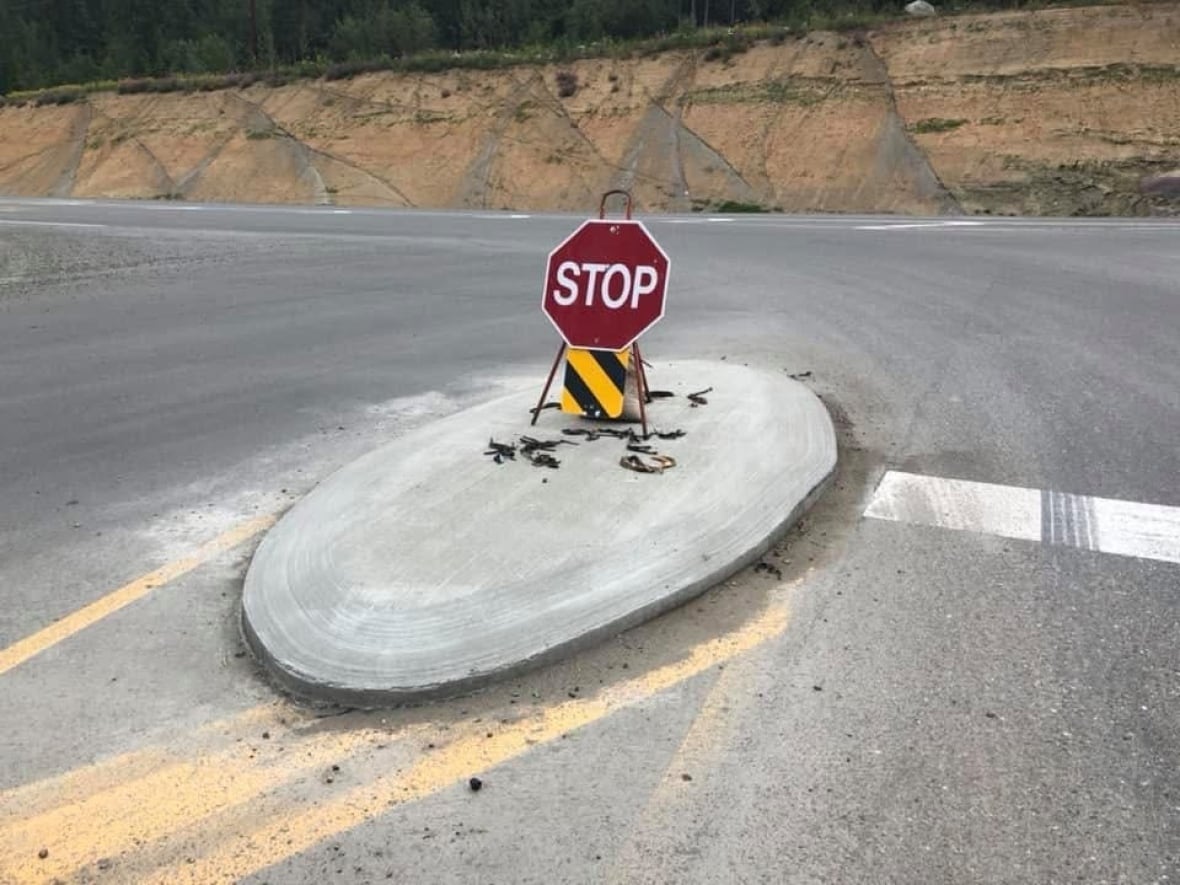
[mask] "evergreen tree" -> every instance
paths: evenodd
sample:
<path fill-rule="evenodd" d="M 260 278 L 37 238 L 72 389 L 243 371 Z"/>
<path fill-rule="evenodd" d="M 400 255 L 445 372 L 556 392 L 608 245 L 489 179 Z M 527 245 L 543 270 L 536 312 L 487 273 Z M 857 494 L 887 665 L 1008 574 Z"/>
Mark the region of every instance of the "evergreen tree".
<path fill-rule="evenodd" d="M 508 48 L 557 40 L 585 43 L 608 38 L 635 38 L 670 32 L 680 26 L 805 17 L 811 10 L 882 9 L 887 0 L 0 0 L 0 92 L 91 80 L 193 72 L 220 72 L 310 60 L 342 61 L 400 57 L 433 48 L 460 50 Z M 1020 0 L 990 0 L 1010 6 Z"/>

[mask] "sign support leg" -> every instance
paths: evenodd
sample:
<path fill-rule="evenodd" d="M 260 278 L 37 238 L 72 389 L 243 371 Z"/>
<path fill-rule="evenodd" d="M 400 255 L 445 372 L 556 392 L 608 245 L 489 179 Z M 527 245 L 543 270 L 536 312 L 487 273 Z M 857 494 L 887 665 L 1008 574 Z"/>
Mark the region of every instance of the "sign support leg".
<path fill-rule="evenodd" d="M 632 357 L 634 361 L 636 371 L 637 391 L 641 420 L 641 425 L 644 438 L 648 435 L 645 404 L 648 396 L 648 389 L 642 360 L 637 341 L 632 346 Z"/>
<path fill-rule="evenodd" d="M 542 393 L 536 408 L 533 411 L 531 425 L 536 425 L 540 412 L 542 409 L 559 365 L 566 349 L 566 344 L 563 342 L 560 346 L 550 371 Z"/>

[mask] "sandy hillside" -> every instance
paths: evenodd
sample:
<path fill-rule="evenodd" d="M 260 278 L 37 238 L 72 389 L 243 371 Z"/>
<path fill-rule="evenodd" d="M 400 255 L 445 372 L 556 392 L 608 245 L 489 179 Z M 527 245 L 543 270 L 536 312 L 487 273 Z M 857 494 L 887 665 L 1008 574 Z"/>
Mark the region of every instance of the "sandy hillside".
<path fill-rule="evenodd" d="M 726 59 L 702 50 L 626 60 L 589 60 L 567 66 L 419 75 L 386 74 L 208 93 L 151 95 L 96 94 L 75 106 L 0 108 L 0 194 L 290 202 L 329 204 L 586 210 L 608 187 L 629 187 L 643 211 L 709 210 L 727 202 L 787 211 L 1066 214 L 1171 214 L 1180 203 L 1152 178 L 1180 168 L 1180 3 L 1153 3 L 900 21 L 866 33 L 820 33 L 757 46 Z M 558 97 L 558 73 L 569 71 L 578 81 L 573 96 Z"/>

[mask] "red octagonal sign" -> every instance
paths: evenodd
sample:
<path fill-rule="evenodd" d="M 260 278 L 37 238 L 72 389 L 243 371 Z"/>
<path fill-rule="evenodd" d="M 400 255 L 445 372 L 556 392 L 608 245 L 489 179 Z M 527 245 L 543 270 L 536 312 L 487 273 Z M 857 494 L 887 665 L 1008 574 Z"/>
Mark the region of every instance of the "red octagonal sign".
<path fill-rule="evenodd" d="M 542 308 L 570 347 L 622 351 L 663 317 L 669 270 L 669 258 L 640 221 L 629 220 L 588 220 L 551 253 L 548 260 Z"/>

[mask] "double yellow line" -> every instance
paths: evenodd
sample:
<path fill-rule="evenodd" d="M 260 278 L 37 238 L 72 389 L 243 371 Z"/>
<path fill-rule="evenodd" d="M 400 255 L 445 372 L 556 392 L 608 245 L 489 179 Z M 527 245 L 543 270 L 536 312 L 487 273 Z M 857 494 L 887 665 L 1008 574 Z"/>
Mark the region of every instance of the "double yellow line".
<path fill-rule="evenodd" d="M 408 723 L 390 730 L 369 726 L 343 732 L 318 728 L 295 711 L 262 706 L 210 723 L 174 750 L 152 747 L 0 794 L 0 882 L 27 882 L 80 876 L 105 857 L 126 881 L 168 883 L 234 882 L 387 813 L 391 807 L 419 801 L 510 761 L 716 667 L 782 633 L 787 624 L 786 608 L 774 605 L 742 627 L 689 649 L 683 658 L 589 696 L 534 710 L 518 720 L 493 726 L 475 719 L 443 731 L 428 722 Z M 361 775 L 359 781 L 327 793 L 321 779 L 334 772 L 333 765 Z M 427 737 L 439 745 L 423 752 L 420 748 Z M 269 730 L 269 740 L 258 740 L 263 729 Z"/>

